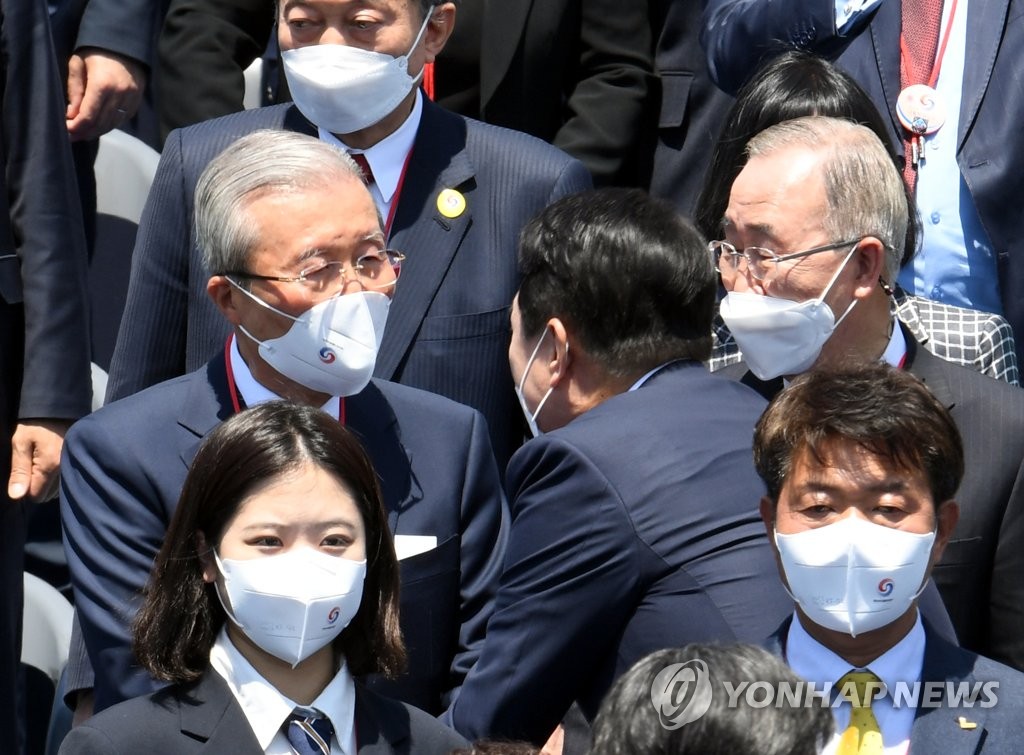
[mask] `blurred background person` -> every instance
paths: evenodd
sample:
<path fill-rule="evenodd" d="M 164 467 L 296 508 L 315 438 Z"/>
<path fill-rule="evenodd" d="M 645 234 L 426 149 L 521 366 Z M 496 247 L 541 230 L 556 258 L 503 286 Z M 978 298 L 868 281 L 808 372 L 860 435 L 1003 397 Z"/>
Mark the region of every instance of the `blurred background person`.
<path fill-rule="evenodd" d="M 828 707 L 811 698 L 805 682 L 787 667 L 785 663 L 761 647 L 744 644 L 715 644 L 693 643 L 682 647 L 656 651 L 638 661 L 618 679 L 606 696 L 594 724 L 591 755 L 818 755 L 831 737 L 835 727 Z M 685 690 L 661 686 L 659 676 L 668 666 L 692 664 L 695 659 L 704 664 L 704 685 L 696 666 L 691 665 L 695 677 Z M 776 695 L 767 706 L 751 705 L 746 694 L 735 695 L 735 691 L 755 682 L 769 683 Z M 663 713 L 683 703 L 694 710 L 707 709 L 700 717 L 676 727 Z M 783 684 L 798 693 L 785 704 L 776 704 Z M 734 699 L 740 704 L 730 705 Z"/>
<path fill-rule="evenodd" d="M 132 699 L 97 715 L 70 733 L 60 753 L 190 753 L 201 745 L 210 751 L 240 753 L 373 753 L 406 752 L 446 754 L 465 741 L 424 712 L 367 690 L 353 678 L 370 673 L 396 674 L 405 661 L 398 616 L 399 570 L 374 469 L 355 437 L 331 416 L 313 407 L 273 400 L 227 419 L 203 441 L 182 489 L 181 497 L 146 589 L 145 602 L 133 625 L 136 657 L 154 677 L 173 685 L 149 696 Z"/>
<path fill-rule="evenodd" d="M 0 508 L 0 723 L 5 749 L 18 754 L 22 751 L 24 706 L 19 694 L 25 538 L 31 503 L 50 500 L 56 493 L 63 436 L 71 422 L 89 411 L 91 394 L 86 297 L 86 246 L 72 160 L 64 121 L 63 89 L 58 73 L 44 0 L 1 0 L 0 5 L 0 249 L 0 480 L 3 486 Z"/>

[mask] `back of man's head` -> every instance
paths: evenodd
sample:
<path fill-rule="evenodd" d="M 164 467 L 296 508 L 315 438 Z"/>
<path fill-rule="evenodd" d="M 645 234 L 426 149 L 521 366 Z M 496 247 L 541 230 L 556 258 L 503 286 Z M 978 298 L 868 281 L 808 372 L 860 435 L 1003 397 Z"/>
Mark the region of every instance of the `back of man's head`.
<path fill-rule="evenodd" d="M 808 150 L 818 154 L 827 197 L 827 210 L 821 222 L 831 239 L 850 239 L 874 236 L 886 245 L 886 273 L 888 282 L 893 282 L 899 270 L 905 243 L 908 219 L 906 195 L 902 179 L 888 152 L 876 134 L 866 127 L 841 118 L 810 116 L 783 122 L 769 127 L 751 139 L 747 147 L 748 158 L 752 159 L 792 148 Z"/>
<path fill-rule="evenodd" d="M 529 337 L 538 335 L 550 317 L 561 317 L 585 351 L 613 377 L 645 372 L 674 358 L 706 359 L 710 352 L 715 283 L 713 266 L 700 234 L 667 203 L 638 190 L 608 188 L 571 195 L 553 203 L 523 228 L 519 242 L 520 268 L 523 277 L 518 299 L 524 333 Z"/>

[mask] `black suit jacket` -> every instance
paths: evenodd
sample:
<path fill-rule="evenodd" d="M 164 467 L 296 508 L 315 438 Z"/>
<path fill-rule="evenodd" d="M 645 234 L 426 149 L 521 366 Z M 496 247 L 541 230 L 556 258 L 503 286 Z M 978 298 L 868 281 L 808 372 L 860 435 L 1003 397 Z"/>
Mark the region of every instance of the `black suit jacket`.
<path fill-rule="evenodd" d="M 120 54 L 152 67 L 153 63 L 154 35 L 167 0 L 55 0 L 52 21 L 54 40 L 60 65 L 66 67 L 68 58 L 77 48 L 94 47 Z"/>
<path fill-rule="evenodd" d="M 959 647 L 942 637 L 925 619 L 925 650 L 920 681 L 933 684 L 943 691 L 937 703 L 928 707 L 918 706 L 912 727 L 909 747 L 910 753 L 942 753 L 948 755 L 1012 754 L 1020 752 L 1024 734 L 1024 673 Z M 991 693 L 995 698 L 995 705 L 969 704 L 955 694 L 961 684 L 972 690 L 988 684 L 983 700 Z M 785 659 L 785 647 L 792 616 L 764 642 L 766 649 Z M 819 685 L 832 680 L 813 679 Z M 961 725 L 962 720 L 972 725 Z"/>
<path fill-rule="evenodd" d="M 646 133 L 654 111 L 654 88 L 651 32 L 647 0 L 483 0 L 483 25 L 480 42 L 480 113 L 464 113 L 490 123 L 529 133 L 550 142 L 584 162 L 597 184 L 646 185 L 648 166 L 643 163 Z M 444 77 L 444 54 L 437 63 L 437 77 Z"/>
<path fill-rule="evenodd" d="M 190 753 L 257 755 L 263 752 L 241 708 L 223 678 L 209 668 L 196 683 L 170 687 L 147 696 L 133 699 L 102 712 L 70 732 L 60 748 L 61 755 L 131 755 L 150 752 L 162 755 L 184 755 Z M 376 694 L 356 684 L 355 725 L 359 755 L 389 755 L 402 753 L 432 755 L 448 755 L 452 750 L 466 745 L 465 740 L 422 711 L 403 703 Z"/>
<path fill-rule="evenodd" d="M 436 548 L 401 561 L 401 619 L 409 654 L 409 671 L 397 682 L 380 682 L 382 691 L 437 713 L 478 657 L 500 570 L 507 533 L 507 510 L 480 414 L 440 397 L 392 383 L 374 381 L 358 395 L 346 399 L 346 425 L 360 437 L 379 475 L 390 528 L 394 534 L 436 536 Z M 223 354 L 198 371 L 107 406 L 80 422 L 68 434 L 62 463 L 61 502 L 66 548 L 82 631 L 95 673 L 96 709 L 154 690 L 155 682 L 133 662 L 128 626 L 173 512 L 189 466 L 203 437 L 233 412 Z"/>
<path fill-rule="evenodd" d="M 7 741 L 17 741 L 18 685 L 22 622 L 23 555 L 28 504 L 6 498 L 12 451 L 11 438 L 19 419 L 48 418 L 75 419 L 89 410 L 91 395 L 85 289 L 86 267 L 85 242 L 65 124 L 62 87 L 57 71 L 44 0 L 0 0 L 0 731 L 7 732 Z"/>
<path fill-rule="evenodd" d="M 1021 389 L 936 357 L 919 345 L 904 324 L 900 323 L 908 347 L 905 368 L 922 380 L 951 412 L 963 439 L 965 455 L 965 475 L 956 497 L 960 507 L 960 519 L 942 560 L 932 573 L 960 642 L 966 648 L 1024 670 L 1024 475 L 1024 393 Z M 782 380 L 760 381 L 740 363 L 721 372 L 737 377 L 769 399 L 782 389 Z"/>
<path fill-rule="evenodd" d="M 390 243 L 407 254 L 391 307 L 374 375 L 433 392 L 478 409 L 487 420 L 500 469 L 522 441 L 524 428 L 507 361 L 509 330 L 508 309 L 519 282 L 516 249 L 518 234 L 525 222 L 557 197 L 590 187 L 586 168 L 560 151 L 529 136 L 465 119 L 424 101 L 423 114 L 394 221 Z M 110 371 L 108 400 L 124 397 L 157 382 L 198 368 L 221 349 L 229 326 L 206 294 L 207 273 L 193 235 L 193 190 L 201 172 L 216 154 L 240 137 L 262 128 L 281 128 L 315 135 L 316 129 L 290 104 L 237 113 L 175 132 L 168 140 L 139 227 L 126 306 Z M 437 208 L 438 193 L 446 188 L 458 189 L 466 198 L 466 210 L 456 218 L 445 218 Z"/>
<path fill-rule="evenodd" d="M 751 446 L 752 429 L 765 404 L 754 392 L 709 373 L 699 363 L 681 362 L 665 367 L 637 390 L 612 397 L 562 428 L 527 442 L 510 463 L 507 482 L 514 513 L 505 567 L 480 660 L 468 677 L 450 713 L 455 728 L 469 738 L 492 737 L 544 741 L 575 699 L 591 718 L 614 680 L 640 658 L 657 649 L 705 641 L 761 641 L 791 609 L 792 602 L 783 590 L 757 506 L 764 490 L 753 468 Z"/>
<path fill-rule="evenodd" d="M 695 0 L 650 0 L 651 21 L 656 32 L 655 62 L 660 93 L 650 192 L 671 201 L 686 215 L 693 216 L 714 148 L 733 99 L 720 90 L 711 79 L 699 40 L 702 3 Z"/>

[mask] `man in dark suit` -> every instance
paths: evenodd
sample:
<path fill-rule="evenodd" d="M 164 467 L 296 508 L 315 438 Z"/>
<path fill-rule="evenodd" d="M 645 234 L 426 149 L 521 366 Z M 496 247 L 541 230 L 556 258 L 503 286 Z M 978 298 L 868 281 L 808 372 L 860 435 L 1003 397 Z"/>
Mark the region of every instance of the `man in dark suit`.
<path fill-rule="evenodd" d="M 964 470 L 963 447 L 954 420 L 941 401 L 917 378 L 883 363 L 869 362 L 860 366 L 810 371 L 777 396 L 759 420 L 754 439 L 754 461 L 769 493 L 761 500 L 761 514 L 778 558 L 780 573 L 796 603 L 795 614 L 770 638 L 769 647 L 784 657 L 796 673 L 830 694 L 837 732 L 825 748 L 830 752 L 919 752 L 1018 752 L 1024 731 L 1024 674 L 947 642 L 919 617 L 916 598 L 952 536 L 959 510 L 953 499 Z"/>
<path fill-rule="evenodd" d="M 959 524 L 934 575 L 962 646 L 1024 669 L 1024 584 L 1019 578 L 1024 566 L 1024 394 L 1018 389 L 927 353 L 893 314 L 889 285 L 898 270 L 905 234 L 906 213 L 900 177 L 879 140 L 867 128 L 831 118 L 804 118 L 769 128 L 749 142 L 749 161 L 734 183 L 724 221 L 726 242 L 711 242 L 727 293 L 719 311 L 739 345 L 746 362 L 724 369 L 769 398 L 782 389 L 782 380 L 814 367 L 882 360 L 918 375 L 951 411 L 965 443 L 968 464 L 959 498 L 962 509 Z"/>
<path fill-rule="evenodd" d="M 504 357 L 508 335 L 508 308 L 518 282 L 513 243 L 523 223 L 553 199 L 590 186 L 585 168 L 560 151 L 533 138 L 452 115 L 424 99 L 411 80 L 443 47 L 455 20 L 453 3 L 430 6 L 426 0 L 385 0 L 369 10 L 351 0 L 327 0 L 321 3 L 284 6 L 279 19 L 279 41 L 286 59 L 294 53 L 298 77 L 307 83 L 305 97 L 291 84 L 298 103 L 242 112 L 176 132 L 167 141 L 138 234 L 128 298 L 111 370 L 108 398 L 118 398 L 201 365 L 221 346 L 227 327 L 204 292 L 208 276 L 191 236 L 193 188 L 200 172 L 214 155 L 237 138 L 259 128 L 285 128 L 336 141 L 365 158 L 372 173 L 371 188 L 385 222 L 388 244 L 406 253 L 407 282 L 398 286 L 376 369 L 376 376 L 435 392 L 480 410 L 488 421 L 497 460 L 501 469 L 524 435 Z M 309 55 L 337 57 L 358 50 L 360 60 L 383 61 L 367 55 L 408 56 L 408 77 L 396 77 L 408 90 L 381 83 L 353 92 L 376 79 L 354 75 L 347 84 L 313 80 L 331 68 L 311 59 Z M 396 107 L 365 124 L 369 108 L 407 91 Z"/>
<path fill-rule="evenodd" d="M 20 752 L 20 706 L 17 697 L 22 628 L 23 554 L 29 502 L 49 500 L 56 493 L 57 469 L 63 436 L 70 422 L 89 411 L 91 396 L 85 300 L 86 250 L 64 121 L 61 89 L 43 0 L 3 0 L 0 4 L 0 169 L 0 399 L 0 560 L 0 725 L 7 748 Z"/>
<path fill-rule="evenodd" d="M 922 2 L 918 0 L 871 0 L 861 3 L 836 3 L 831 0 L 710 0 L 706 6 L 702 36 L 712 74 L 722 88 L 734 92 L 765 57 L 787 48 L 805 49 L 832 59 L 862 85 L 890 124 L 892 142 L 910 165 L 923 226 L 921 249 L 899 278 L 910 292 L 950 303 L 1004 314 L 1017 334 L 1024 333 L 1024 235 L 1015 199 L 1024 192 L 1024 152 L 1015 146 L 1020 132 L 1017 115 L 1024 107 L 1024 90 L 1018 85 L 1024 70 L 1024 25 L 1015 22 L 1023 12 L 1019 0 L 971 0 L 967 2 Z M 929 96 L 945 114 L 943 124 L 928 111 L 918 141 L 920 158 L 914 168 L 913 149 L 905 146 L 912 132 L 901 124 L 897 105 L 902 91 L 911 83 L 930 83 L 938 94 Z M 924 64 L 905 65 L 917 56 L 906 46 L 929 27 L 933 46 L 923 52 Z M 907 95 L 902 106 L 906 118 L 915 104 Z M 1018 361 L 1024 361 L 1024 338 L 1017 345 Z"/>
<path fill-rule="evenodd" d="M 218 354 L 201 369 L 111 404 L 78 424 L 70 434 L 62 463 L 61 500 L 67 551 L 82 630 L 95 673 L 96 710 L 154 688 L 154 682 L 133 663 L 127 627 L 174 508 L 189 464 L 203 436 L 244 405 L 281 397 L 325 408 L 359 435 L 377 469 L 402 570 L 402 621 L 410 658 L 409 674 L 383 689 L 428 711 L 439 711 L 478 656 L 504 552 L 507 514 L 483 419 L 477 412 L 440 397 L 403 386 L 369 379 L 388 307 L 386 294 L 395 284 L 375 206 L 354 163 L 340 151 L 309 137 L 278 131 L 257 133 L 235 144 L 210 166 L 197 201 L 197 234 L 210 270 L 208 293 L 233 330 Z"/>
<path fill-rule="evenodd" d="M 707 355 L 716 282 L 699 234 L 668 205 L 637 190 L 606 189 L 555 201 L 523 230 L 519 255 L 523 281 L 512 310 L 513 335 L 508 358 L 528 420 L 543 432 L 514 455 L 507 476 L 514 522 L 496 603 L 482 653 L 448 716 L 466 738 L 493 737 L 545 741 L 575 699 L 591 719 L 614 678 L 652 650 L 697 641 L 755 640 L 771 631 L 787 610 L 788 600 L 771 574 L 771 556 L 753 502 L 763 494 L 749 459 L 751 430 L 764 404 L 751 390 L 709 374 L 699 362 Z"/>
<path fill-rule="evenodd" d="M 598 184 L 644 185 L 650 169 L 644 154 L 653 93 L 650 29 L 647 0 L 546 0 L 474 0 L 459 4 L 457 25 L 442 54 L 434 64 L 432 98 L 445 109 L 544 139 L 582 161 Z M 265 50 L 273 28 L 273 16 L 267 12 L 268 0 L 172 0 L 161 35 L 159 81 L 165 95 L 174 95 L 160 104 L 163 132 L 243 109 L 243 71 Z M 274 102 L 288 99 L 287 89 L 278 78 L 275 87 L 264 77 Z M 702 68 L 704 55 L 695 44 Z"/>

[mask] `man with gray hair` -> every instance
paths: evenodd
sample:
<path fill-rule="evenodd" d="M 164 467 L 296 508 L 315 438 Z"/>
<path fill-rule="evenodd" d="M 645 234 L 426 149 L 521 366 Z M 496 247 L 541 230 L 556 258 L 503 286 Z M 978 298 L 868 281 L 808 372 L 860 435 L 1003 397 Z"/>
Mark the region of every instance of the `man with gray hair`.
<path fill-rule="evenodd" d="M 68 435 L 62 462 L 61 505 L 67 552 L 84 641 L 95 673 L 96 711 L 158 686 L 133 662 L 128 628 L 192 459 L 202 438 L 224 419 L 247 406 L 277 398 L 318 406 L 344 423 L 361 438 L 377 470 L 402 571 L 401 617 L 410 658 L 409 672 L 393 683 L 373 680 L 378 689 L 432 712 L 439 712 L 476 659 L 491 609 L 506 540 L 507 512 L 484 421 L 478 412 L 434 394 L 371 378 L 402 256 L 386 247 L 378 212 L 355 163 L 343 151 L 310 137 L 283 131 L 260 131 L 238 140 L 208 165 L 196 189 L 197 236 L 211 273 L 206 291 L 233 331 L 224 349 L 203 368 L 108 405 L 76 425 Z"/>
<path fill-rule="evenodd" d="M 934 577 L 961 644 L 974 651 L 1024 669 L 1024 486 L 1024 394 L 1016 388 L 937 358 L 922 347 L 892 313 L 891 286 L 897 272 L 905 238 L 905 200 L 900 176 L 879 139 L 867 128 L 839 119 L 808 117 L 775 125 L 750 140 L 748 162 L 733 184 L 723 224 L 726 239 L 708 244 L 726 292 L 719 311 L 742 350 L 744 361 L 723 370 L 770 398 L 782 389 L 783 381 L 813 368 L 881 360 L 906 369 L 922 379 L 952 414 L 964 439 L 968 468 L 959 494 L 963 515 Z"/>

